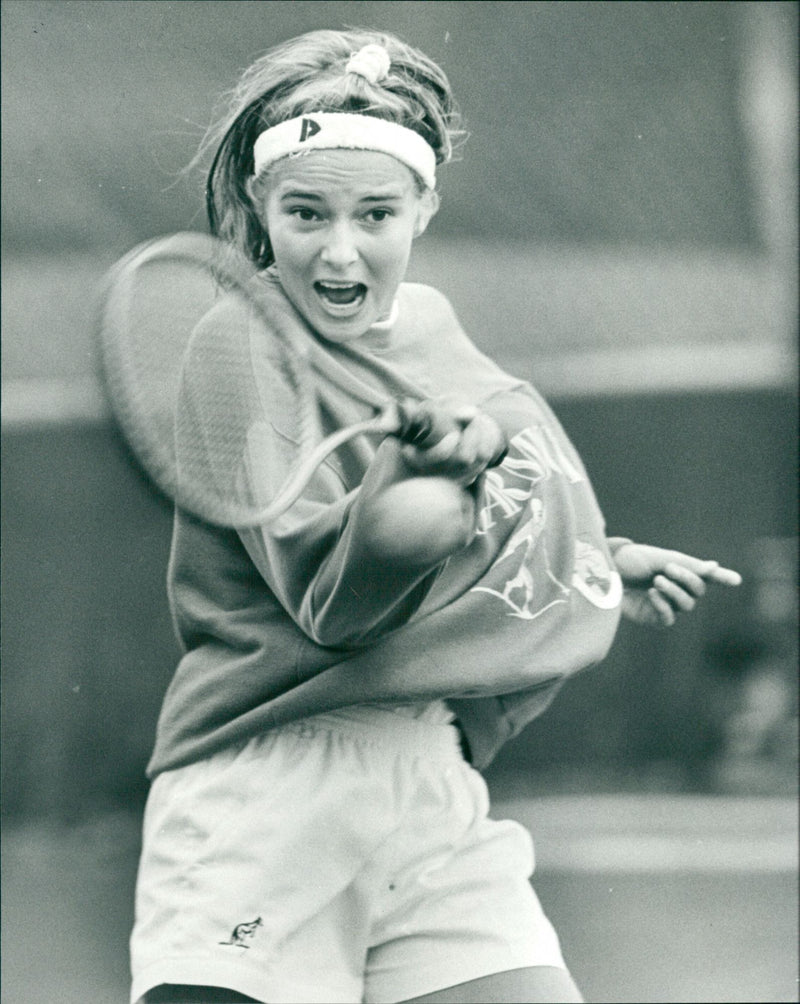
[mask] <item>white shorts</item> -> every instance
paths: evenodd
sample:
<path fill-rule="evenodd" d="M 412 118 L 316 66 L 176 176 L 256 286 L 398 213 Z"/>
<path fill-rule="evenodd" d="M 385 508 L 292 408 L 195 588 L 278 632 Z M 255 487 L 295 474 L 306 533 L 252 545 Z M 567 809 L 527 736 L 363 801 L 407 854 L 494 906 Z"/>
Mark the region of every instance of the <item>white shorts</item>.
<path fill-rule="evenodd" d="M 481 776 L 463 760 L 455 727 L 406 717 L 386 709 L 367 707 L 323 715 L 278 729 L 239 748 L 164 774 L 155 779 L 147 805 L 132 938 L 132 1000 L 161 983 L 223 986 L 272 1004 L 336 1004 L 340 1002 L 396 1002 L 502 971 L 531 966 L 564 966 L 558 940 L 532 889 L 533 849 L 529 834 L 518 822 L 489 820 L 487 788 Z"/>

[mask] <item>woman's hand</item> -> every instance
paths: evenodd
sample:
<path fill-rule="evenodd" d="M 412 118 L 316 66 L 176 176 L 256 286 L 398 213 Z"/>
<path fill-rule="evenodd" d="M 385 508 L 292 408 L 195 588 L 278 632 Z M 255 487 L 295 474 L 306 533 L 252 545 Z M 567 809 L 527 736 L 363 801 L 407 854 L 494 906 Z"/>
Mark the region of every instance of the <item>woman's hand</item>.
<path fill-rule="evenodd" d="M 680 552 L 642 544 L 624 543 L 614 552 L 614 561 L 624 585 L 622 609 L 623 615 L 640 624 L 662 627 L 673 626 L 678 614 L 692 612 L 698 599 L 705 594 L 708 582 L 729 586 L 738 586 L 742 580 L 737 572 L 720 566 L 717 561 L 700 559 Z"/>
<path fill-rule="evenodd" d="M 403 410 L 410 430 L 399 438 L 404 442 L 402 453 L 408 466 L 415 472 L 424 476 L 436 476 L 448 478 L 465 487 L 471 485 L 488 467 L 498 465 L 505 455 L 508 444 L 504 433 L 496 421 L 476 407 L 442 399 L 419 402 L 403 402 Z"/>

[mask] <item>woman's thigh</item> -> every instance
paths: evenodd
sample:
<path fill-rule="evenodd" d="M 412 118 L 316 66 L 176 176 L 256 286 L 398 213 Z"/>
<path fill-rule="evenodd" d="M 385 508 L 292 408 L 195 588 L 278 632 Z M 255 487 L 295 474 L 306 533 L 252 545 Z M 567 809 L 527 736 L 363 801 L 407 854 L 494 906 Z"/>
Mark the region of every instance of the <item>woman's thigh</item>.
<path fill-rule="evenodd" d="M 496 974 L 463 983 L 453 987 L 415 998 L 405 1004 L 494 1004 L 582 1004 L 583 998 L 567 970 L 554 967 L 529 967 Z M 255 999 L 224 988 L 193 986 L 162 985 L 147 993 L 138 1004 L 238 1004 L 242 1002 L 255 1002 Z"/>
<path fill-rule="evenodd" d="M 242 1004 L 242 1002 L 256 1002 L 256 999 L 225 988 L 218 987 L 187 985 L 163 984 L 146 993 L 137 1004 Z"/>
<path fill-rule="evenodd" d="M 546 966 L 538 966 L 512 970 L 469 981 L 458 985 L 409 1000 L 404 1004 L 582 1004 L 583 998 L 570 974 L 564 969 Z"/>

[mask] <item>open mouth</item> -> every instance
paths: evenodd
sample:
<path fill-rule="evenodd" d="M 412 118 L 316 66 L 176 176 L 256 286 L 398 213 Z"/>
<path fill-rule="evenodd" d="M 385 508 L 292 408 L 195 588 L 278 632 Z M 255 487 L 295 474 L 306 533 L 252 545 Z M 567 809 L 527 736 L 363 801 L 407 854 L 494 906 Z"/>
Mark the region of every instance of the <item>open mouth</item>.
<path fill-rule="evenodd" d="M 349 310 L 354 310 L 361 306 L 366 296 L 367 288 L 363 283 L 331 281 L 318 281 L 314 283 L 314 288 L 319 297 L 323 300 L 327 307 L 332 308 L 336 311 Z"/>

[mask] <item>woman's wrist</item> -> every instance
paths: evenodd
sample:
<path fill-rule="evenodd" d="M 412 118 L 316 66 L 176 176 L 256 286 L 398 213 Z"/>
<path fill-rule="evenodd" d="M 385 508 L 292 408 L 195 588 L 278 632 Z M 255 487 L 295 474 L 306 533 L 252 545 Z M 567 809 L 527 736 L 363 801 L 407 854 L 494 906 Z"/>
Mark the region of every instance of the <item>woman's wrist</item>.
<path fill-rule="evenodd" d="M 620 549 L 623 547 L 634 543 L 631 539 L 619 537 L 609 537 L 605 539 L 612 557 L 615 558 Z"/>

